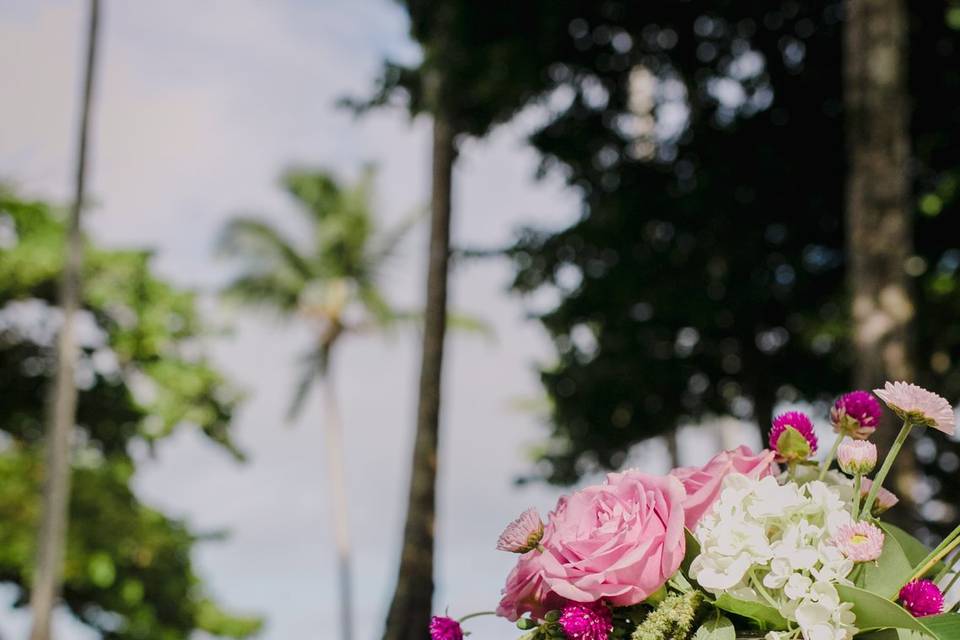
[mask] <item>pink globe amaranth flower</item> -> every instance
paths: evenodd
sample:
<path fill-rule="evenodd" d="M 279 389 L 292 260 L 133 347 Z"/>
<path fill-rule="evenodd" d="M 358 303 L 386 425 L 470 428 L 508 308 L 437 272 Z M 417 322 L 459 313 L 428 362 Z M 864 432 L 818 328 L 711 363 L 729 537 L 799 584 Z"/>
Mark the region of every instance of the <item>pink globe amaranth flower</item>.
<path fill-rule="evenodd" d="M 769 437 L 770 448 L 776 452 L 778 462 L 790 462 L 804 460 L 815 454 L 818 448 L 818 441 L 814 431 L 813 423 L 807 415 L 801 412 L 792 411 L 777 416 L 773 421 Z M 795 431 L 801 438 L 793 437 Z"/>
<path fill-rule="evenodd" d="M 527 611 L 539 618 L 547 611 L 572 603 L 592 603 L 602 600 L 611 606 L 630 606 L 641 602 L 658 590 L 678 569 L 685 553 L 684 516 L 683 504 L 686 494 L 680 481 L 672 476 L 654 476 L 635 471 L 608 474 L 605 484 L 588 487 L 569 496 L 562 497 L 548 519 L 540 545 L 543 551 L 535 550 L 522 555 L 507 581 L 497 613 L 513 621 Z"/>
<path fill-rule="evenodd" d="M 463 640 L 464 636 L 462 629 L 459 622 L 448 617 L 438 616 L 433 616 L 429 626 L 429 631 L 431 640 Z"/>
<path fill-rule="evenodd" d="M 922 617 L 939 614 L 943 611 L 944 597 L 938 586 L 931 580 L 922 579 L 909 582 L 900 590 L 899 599 L 904 608 L 915 617 Z"/>
<path fill-rule="evenodd" d="M 524 553 L 536 549 L 543 536 L 544 526 L 536 508 L 530 508 L 525 511 L 515 520 L 508 525 L 498 539 L 497 546 L 498 550 L 516 553 Z"/>
<path fill-rule="evenodd" d="M 882 487 L 878 490 L 872 510 L 872 515 L 878 515 L 888 510 L 893 507 L 899 502 L 899 498 L 889 490 Z M 861 498 L 865 498 L 868 494 L 872 486 L 873 482 L 870 478 L 861 478 Z"/>
<path fill-rule="evenodd" d="M 849 475 L 863 475 L 872 471 L 876 465 L 878 454 L 876 445 L 868 441 L 862 440 L 845 440 L 838 449 L 837 458 L 840 468 Z"/>
<path fill-rule="evenodd" d="M 881 555 L 885 537 L 883 531 L 873 524 L 866 522 L 858 522 L 841 526 L 834 537 L 834 544 L 851 560 L 855 562 L 866 562 L 876 560 Z"/>
<path fill-rule="evenodd" d="M 672 470 L 669 474 L 680 480 L 686 492 L 686 497 L 683 503 L 686 527 L 693 530 L 705 513 L 709 511 L 721 492 L 724 480 L 729 474 L 736 473 L 746 475 L 754 479 L 758 479 L 778 473 L 774 460 L 776 454 L 768 449 L 756 454 L 748 447 L 742 445 L 735 449 L 719 453 L 702 467 L 682 467 Z"/>
<path fill-rule="evenodd" d="M 877 429 L 882 413 L 881 406 L 874 396 L 866 391 L 858 390 L 846 394 L 837 399 L 831 411 L 831 422 L 836 433 L 843 433 L 857 440 L 865 440 Z"/>
<path fill-rule="evenodd" d="M 601 602 L 586 604 L 575 604 L 569 605 L 563 609 L 558 622 L 568 640 L 608 640 L 609 634 L 613 631 L 612 616 L 611 610 Z"/>
<path fill-rule="evenodd" d="M 900 381 L 896 382 L 887 381 L 883 389 L 877 389 L 873 392 L 893 411 L 902 419 L 911 421 L 915 425 L 919 425 L 932 427 L 952 436 L 955 431 L 955 416 L 953 408 L 947 400 L 936 394 L 916 385 Z"/>

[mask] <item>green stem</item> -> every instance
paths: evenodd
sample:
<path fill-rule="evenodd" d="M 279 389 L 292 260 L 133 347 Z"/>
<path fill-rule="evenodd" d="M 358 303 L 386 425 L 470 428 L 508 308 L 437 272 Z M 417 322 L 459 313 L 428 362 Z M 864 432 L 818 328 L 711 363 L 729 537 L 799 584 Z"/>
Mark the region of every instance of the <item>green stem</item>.
<path fill-rule="evenodd" d="M 950 548 L 954 548 L 954 542 L 960 538 L 960 526 L 958 526 L 917 565 L 920 569 L 929 565 L 928 570 L 937 564 L 940 558 L 944 557 L 946 554 L 940 555 L 944 549 Z M 947 554 L 949 553 L 948 549 Z"/>
<path fill-rule="evenodd" d="M 841 432 L 837 437 L 831 449 L 822 464 L 819 476 L 820 481 L 824 480 L 829 470 L 831 465 L 835 458 L 840 445 L 845 436 L 845 434 Z"/>
<path fill-rule="evenodd" d="M 869 517 L 876 497 L 885 479 L 889 472 L 896 457 L 906 441 L 913 426 L 909 419 L 905 419 L 902 427 L 873 482 L 864 504 L 861 514 L 861 518 Z"/>
<path fill-rule="evenodd" d="M 470 619 L 483 616 L 495 616 L 497 612 L 491 611 L 479 611 L 481 612 L 476 612 L 463 616 L 457 622 L 462 623 Z"/>
<path fill-rule="evenodd" d="M 960 556 L 960 553 L 954 554 L 953 558 L 944 561 L 943 566 L 933 579 L 934 582 L 938 584 L 948 575 Z"/>
<path fill-rule="evenodd" d="M 750 575 L 756 589 L 773 608 L 779 611 L 779 604 L 771 597 L 762 584 L 762 581 L 755 575 L 755 570 L 751 570 Z"/>
<path fill-rule="evenodd" d="M 913 575 L 910 580 L 914 580 L 922 577 L 934 567 L 939 562 L 960 545 L 960 536 L 954 536 L 950 543 L 946 545 L 939 551 L 932 555 Z"/>
<path fill-rule="evenodd" d="M 860 504 L 862 485 L 862 474 L 857 473 L 854 478 L 854 486 L 853 507 L 852 512 L 854 520 L 856 521 L 860 519 Z"/>
<path fill-rule="evenodd" d="M 957 558 L 960 558 L 960 554 L 954 558 L 953 568 L 957 570 L 951 579 L 947 584 L 941 591 L 945 594 L 949 593 L 954 586 L 960 578 L 960 568 L 957 568 L 956 565 Z"/>

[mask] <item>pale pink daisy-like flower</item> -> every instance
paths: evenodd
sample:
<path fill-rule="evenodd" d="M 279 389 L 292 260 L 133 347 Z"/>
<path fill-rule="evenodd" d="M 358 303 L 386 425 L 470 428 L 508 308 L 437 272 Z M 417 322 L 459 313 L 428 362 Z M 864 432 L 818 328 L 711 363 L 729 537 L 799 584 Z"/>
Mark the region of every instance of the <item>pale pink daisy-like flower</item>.
<path fill-rule="evenodd" d="M 873 470 L 876 465 L 878 454 L 876 445 L 868 441 L 862 440 L 846 440 L 840 446 L 837 453 L 837 457 L 840 468 L 846 473 L 852 475 L 864 475 Z"/>
<path fill-rule="evenodd" d="M 884 533 L 876 526 L 867 522 L 858 522 L 841 526 L 834 537 L 834 544 L 851 560 L 855 562 L 866 562 L 875 560 L 880 556 L 884 542 Z"/>
<path fill-rule="evenodd" d="M 878 515 L 888 510 L 893 507 L 899 502 L 899 498 L 894 493 L 882 487 L 878 491 L 874 504 L 872 508 L 873 515 Z M 870 490 L 873 484 L 872 480 L 868 478 L 862 478 L 861 483 L 861 498 L 866 497 Z"/>
<path fill-rule="evenodd" d="M 498 550 L 516 553 L 526 553 L 536 548 L 543 536 L 544 530 L 544 525 L 536 509 L 530 508 L 522 513 L 519 517 L 508 525 L 500 536 L 496 546 Z"/>
<path fill-rule="evenodd" d="M 940 589 L 932 580 L 914 580 L 908 583 L 900 590 L 899 597 L 902 605 L 915 617 L 923 617 L 940 614 L 943 610 L 944 604 L 944 598 Z"/>
<path fill-rule="evenodd" d="M 887 381 L 883 389 L 877 389 L 873 391 L 893 411 L 903 420 L 908 420 L 915 425 L 932 427 L 949 435 L 954 435 L 955 429 L 955 416 L 953 408 L 947 400 L 936 394 L 916 385 L 900 381 L 896 382 Z"/>

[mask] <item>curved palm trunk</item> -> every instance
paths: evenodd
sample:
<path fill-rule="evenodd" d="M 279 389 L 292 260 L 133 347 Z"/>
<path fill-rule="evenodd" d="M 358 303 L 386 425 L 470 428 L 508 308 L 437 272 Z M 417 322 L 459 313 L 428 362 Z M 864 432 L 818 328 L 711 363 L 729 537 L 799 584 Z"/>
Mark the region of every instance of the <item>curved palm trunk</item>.
<path fill-rule="evenodd" d="M 353 640 L 352 589 L 349 526 L 345 476 L 343 426 L 336 395 L 332 373 L 328 369 L 323 378 L 323 384 L 325 415 L 324 431 L 326 440 L 327 462 L 337 558 L 338 587 L 340 598 L 340 611 L 341 639 L 346 640 Z"/>
<path fill-rule="evenodd" d="M 844 73 L 849 171 L 846 201 L 847 245 L 855 353 L 854 381 L 857 388 L 873 389 L 886 380 L 911 380 L 913 370 L 910 345 L 910 324 L 914 314 L 908 278 L 902 265 L 912 252 L 912 229 L 909 168 L 909 127 L 906 71 L 907 51 L 907 14 L 904 0 L 848 0 Z M 916 471 L 911 446 L 902 449 L 890 488 L 900 495 L 901 504 L 909 508 Z M 888 450 L 898 430 L 892 425 L 875 433 L 882 454 Z M 909 510 L 900 508 L 890 514 L 908 526 Z"/>
<path fill-rule="evenodd" d="M 77 392 L 74 377 L 77 354 L 74 330 L 74 318 L 79 307 L 82 261 L 81 215 L 85 195 L 89 122 L 93 91 L 99 14 L 99 0 L 90 0 L 89 9 L 88 36 L 85 75 L 80 122 L 75 191 L 66 240 L 66 255 L 59 302 L 63 317 L 57 345 L 57 367 L 51 401 L 46 446 L 46 474 L 42 505 L 42 517 L 37 546 L 37 567 L 30 598 L 33 618 L 30 640 L 50 640 L 53 610 L 60 593 L 67 532 L 71 473 L 70 449 L 72 432 L 76 417 Z"/>
<path fill-rule="evenodd" d="M 452 171 L 456 153 L 453 126 L 441 115 L 435 115 L 433 135 L 431 222 L 423 342 L 416 433 L 411 472 L 408 507 L 397 582 L 387 619 L 383 640 L 427 640 L 434 586 L 433 571 L 435 505 L 442 364 L 446 319 Z"/>

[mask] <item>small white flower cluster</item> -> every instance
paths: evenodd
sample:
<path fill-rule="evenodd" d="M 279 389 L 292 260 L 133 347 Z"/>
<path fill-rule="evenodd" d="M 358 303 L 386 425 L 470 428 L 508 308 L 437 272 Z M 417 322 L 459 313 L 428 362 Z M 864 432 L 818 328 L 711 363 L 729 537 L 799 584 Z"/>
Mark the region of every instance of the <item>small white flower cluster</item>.
<path fill-rule="evenodd" d="M 710 513 L 702 519 L 695 533 L 701 545 L 701 554 L 692 561 L 690 575 L 707 591 L 714 594 L 728 593 L 734 599 L 761 603 L 776 608 L 785 619 L 797 625 L 791 631 L 768 634 L 768 640 L 784 640 L 802 634 L 806 640 L 850 640 L 857 631 L 850 603 L 841 603 L 835 585 L 851 583 L 846 579 L 854 564 L 831 542 L 838 529 L 852 520 L 840 488 L 816 480 L 802 485 L 792 482 L 781 485 L 771 476 L 758 480 L 741 475 L 730 475 Z"/>

